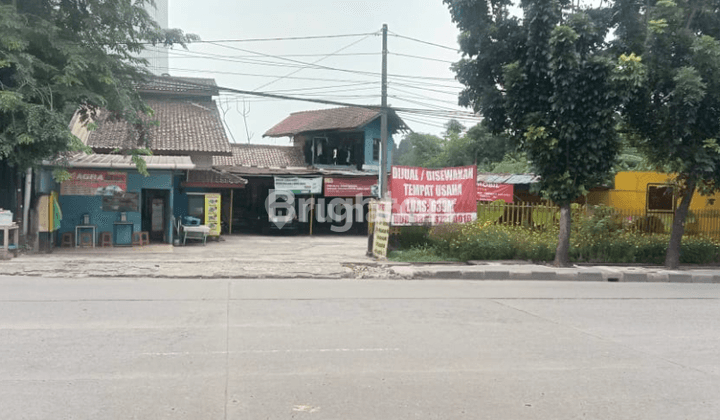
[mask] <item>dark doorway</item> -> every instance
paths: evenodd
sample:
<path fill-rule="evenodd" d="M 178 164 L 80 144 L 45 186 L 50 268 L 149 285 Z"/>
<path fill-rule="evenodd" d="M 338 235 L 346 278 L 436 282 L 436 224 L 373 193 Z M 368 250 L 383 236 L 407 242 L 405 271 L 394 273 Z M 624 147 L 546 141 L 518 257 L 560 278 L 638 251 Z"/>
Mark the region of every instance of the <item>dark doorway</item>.
<path fill-rule="evenodd" d="M 142 189 L 142 202 L 141 219 L 142 231 L 149 232 L 149 238 L 151 242 L 168 242 L 167 229 L 167 221 L 169 198 L 170 190 L 148 189 Z"/>

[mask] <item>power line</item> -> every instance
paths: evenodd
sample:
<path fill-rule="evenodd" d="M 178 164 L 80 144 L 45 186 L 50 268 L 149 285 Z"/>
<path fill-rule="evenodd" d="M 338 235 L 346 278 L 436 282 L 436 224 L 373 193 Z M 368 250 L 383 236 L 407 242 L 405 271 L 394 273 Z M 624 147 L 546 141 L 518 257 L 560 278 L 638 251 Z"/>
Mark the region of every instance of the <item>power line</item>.
<path fill-rule="evenodd" d="M 445 128 L 445 126 L 436 122 L 431 122 L 406 116 L 401 117 L 404 121 L 408 121 L 420 124 L 431 126 L 438 128 Z"/>
<path fill-rule="evenodd" d="M 360 53 L 346 53 L 334 54 L 334 57 L 345 56 L 378 56 L 382 54 L 378 52 L 362 52 Z M 297 57 L 315 57 L 324 56 L 327 54 L 284 54 L 280 55 L 274 56 L 280 58 Z M 212 54 L 221 57 L 225 57 L 229 59 L 250 58 L 258 57 L 255 55 L 230 55 Z M 203 58 L 201 57 L 172 57 L 175 58 Z M 172 50 L 172 52 L 189 52 L 182 50 Z M 211 53 L 206 53 L 194 52 L 197 54 L 209 54 Z M 448 61 L 449 64 L 454 62 Z M 394 54 L 397 55 L 402 55 L 400 54 Z"/>
<path fill-rule="evenodd" d="M 181 72 L 208 74 L 215 74 L 234 75 L 254 77 L 278 77 L 273 75 L 249 73 L 233 72 L 213 70 L 193 69 L 188 69 L 176 67 L 170 67 L 169 70 Z M 298 77 L 286 76 L 285 79 L 287 79 L 317 81 L 331 82 L 364 83 L 378 83 L 376 82 L 369 82 L 365 80 L 338 79 L 320 78 Z"/>
<path fill-rule="evenodd" d="M 458 93 L 453 92 L 449 92 L 435 89 L 428 88 L 416 86 L 404 83 L 395 82 L 391 85 L 396 85 L 418 90 L 428 91 L 440 93 L 457 97 Z M 445 87 L 451 89 L 463 89 L 463 86 L 447 86 L 441 85 L 441 87 Z M 436 85 L 428 84 L 434 86 Z"/>
<path fill-rule="evenodd" d="M 308 64 L 308 67 L 328 58 L 358 43 L 363 41 L 373 34 L 370 34 L 348 45 L 343 47 L 338 50 L 319 59 L 313 62 Z M 256 90 L 267 86 L 283 79 L 288 76 L 291 76 L 303 70 L 305 68 L 301 68 L 297 70 L 275 80 L 262 85 L 255 89 Z"/>
<path fill-rule="evenodd" d="M 322 39 L 340 38 L 351 37 L 356 37 L 370 35 L 376 35 L 377 31 L 372 33 L 349 34 L 327 35 L 292 37 L 257 38 L 239 39 L 204 40 L 199 40 L 190 42 L 187 44 L 218 43 L 232 43 L 255 42 L 278 41 L 292 41 L 299 40 Z M 150 42 L 140 43 L 141 45 L 156 45 Z"/>
<path fill-rule="evenodd" d="M 452 61 L 439 59 L 427 57 L 399 53 L 389 52 L 389 54 L 396 56 L 413 58 L 418 59 L 446 63 L 453 64 L 456 62 Z"/>
<path fill-rule="evenodd" d="M 391 35 L 396 37 L 413 41 L 445 49 L 450 50 L 457 52 L 459 52 L 459 49 L 426 41 L 425 41 L 418 39 L 397 34 L 398 33 L 391 32 Z"/>
<path fill-rule="evenodd" d="M 457 102 L 446 101 L 441 99 L 437 99 L 432 97 L 427 96 L 418 94 L 413 92 L 409 92 L 395 87 L 392 87 L 393 90 L 403 93 L 407 95 L 411 95 L 412 97 L 431 101 L 450 105 L 454 106 L 458 106 Z"/>
<path fill-rule="evenodd" d="M 297 71 L 287 74 L 292 75 L 304 69 L 312 67 L 316 69 L 344 72 L 354 74 L 371 76 L 376 77 L 380 76 L 380 73 L 346 69 L 321 65 L 317 65 L 318 62 L 335 55 L 335 54 L 356 44 L 366 39 L 366 37 L 346 46 L 332 53 L 326 55 L 322 58 L 311 63 L 287 58 L 240 48 L 222 45 L 216 45 L 220 47 L 259 55 L 270 58 L 277 58 L 304 66 Z M 414 75 L 388 74 L 389 78 L 412 79 L 447 81 L 454 81 L 454 78 L 449 78 L 433 77 Z M 267 86 L 262 84 L 258 89 Z M 280 80 L 288 76 L 277 78 Z"/>

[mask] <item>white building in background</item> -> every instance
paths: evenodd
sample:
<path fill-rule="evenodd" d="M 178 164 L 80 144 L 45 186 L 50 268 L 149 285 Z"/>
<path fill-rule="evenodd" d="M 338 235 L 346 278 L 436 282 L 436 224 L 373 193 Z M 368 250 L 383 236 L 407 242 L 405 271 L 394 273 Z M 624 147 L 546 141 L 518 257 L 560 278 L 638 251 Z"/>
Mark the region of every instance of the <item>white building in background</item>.
<path fill-rule="evenodd" d="M 169 47 L 148 45 L 144 51 L 139 56 L 148 60 L 149 64 L 148 69 L 155 75 L 169 74 Z M 155 0 L 155 9 L 151 5 L 147 5 L 147 10 L 150 16 L 163 28 L 168 28 L 169 0 Z"/>

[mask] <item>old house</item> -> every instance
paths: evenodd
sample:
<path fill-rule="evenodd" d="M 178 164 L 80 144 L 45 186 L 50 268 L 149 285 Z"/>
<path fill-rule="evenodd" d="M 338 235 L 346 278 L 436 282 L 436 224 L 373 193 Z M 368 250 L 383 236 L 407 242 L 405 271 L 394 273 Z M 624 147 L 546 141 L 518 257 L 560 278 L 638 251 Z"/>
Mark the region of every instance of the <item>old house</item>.
<path fill-rule="evenodd" d="M 266 204 L 271 190 L 292 190 L 295 197 L 294 209 L 297 219 L 281 228 L 311 232 L 312 228 L 326 230 L 337 223 L 328 217 L 339 203 L 358 204 L 371 195 L 371 187 L 377 183 L 381 154 L 380 110 L 357 107 L 343 107 L 294 113 L 267 131 L 265 137 L 290 137 L 292 146 L 277 146 L 233 144 L 233 157 L 217 156 L 214 160 L 214 167 L 247 178 L 249 182 L 245 191 L 241 193 L 233 204 L 235 211 L 234 223 L 241 227 L 268 231 L 277 227 L 270 220 Z M 407 125 L 392 111 L 388 119 L 388 146 L 387 151 L 389 159 L 393 148 L 393 135 L 407 129 Z M 365 220 L 353 214 L 353 231 L 362 231 Z"/>
<path fill-rule="evenodd" d="M 229 196 L 229 191 L 244 188 L 246 181 L 239 176 L 221 172 L 212 167 L 213 157 L 219 155 L 231 156 L 232 151 L 213 97 L 219 94 L 213 79 L 162 77 L 153 78 L 138 88 L 139 93 L 154 112 L 151 116 L 143 117 L 147 122 L 146 142 L 142 142 L 138 130 L 126 121 L 112 119 L 109 113 L 100 111 L 96 119 L 97 130 L 90 130 L 75 117 L 71 125 L 74 134 L 93 150 L 93 154 L 78 153 L 65 158 L 62 164 L 67 167 L 71 178 L 56 186 L 47 170 L 40 178 L 40 194 L 59 191 L 59 203 L 63 213 L 63 221 L 57 237 L 72 236 L 75 244 L 82 241 L 96 243 L 104 232 L 109 232 L 115 245 L 129 245 L 135 232 L 148 232 L 149 241 L 171 243 L 176 229 L 175 220 L 189 215 L 198 217 L 204 223 L 211 226 L 214 234 L 220 235 L 223 214 L 229 216 L 230 212 L 221 206 L 222 201 L 213 199 L 212 215 L 204 201 L 207 195 Z M 127 152 L 145 145 L 153 154 L 144 157 L 149 177 L 139 173 Z"/>

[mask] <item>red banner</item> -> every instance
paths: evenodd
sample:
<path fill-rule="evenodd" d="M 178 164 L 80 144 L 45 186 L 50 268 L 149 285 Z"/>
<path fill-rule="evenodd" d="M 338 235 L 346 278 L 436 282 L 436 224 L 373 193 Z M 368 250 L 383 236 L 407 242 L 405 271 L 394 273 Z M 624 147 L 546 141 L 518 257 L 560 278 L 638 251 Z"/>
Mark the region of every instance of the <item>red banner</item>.
<path fill-rule="evenodd" d="M 514 186 L 511 184 L 501 184 L 480 182 L 477 186 L 477 201 L 494 201 L 502 199 L 507 203 L 513 203 Z"/>
<path fill-rule="evenodd" d="M 395 226 L 404 226 L 430 224 L 434 225 L 446 223 L 462 223 L 477 220 L 477 199 L 476 166 L 457 167 L 438 169 L 430 169 L 415 167 L 393 166 L 391 172 L 390 189 L 393 202 L 393 211 L 390 223 Z"/>
<path fill-rule="evenodd" d="M 71 178 L 61 183 L 61 195 L 110 195 L 119 194 L 127 191 L 127 173 L 115 171 L 102 171 L 86 169 L 70 169 L 69 171 Z"/>
<path fill-rule="evenodd" d="M 324 177 L 324 197 L 353 197 L 358 195 L 367 196 L 371 196 L 371 187 L 378 183 L 378 178 L 374 176 L 368 177 L 338 178 Z"/>

